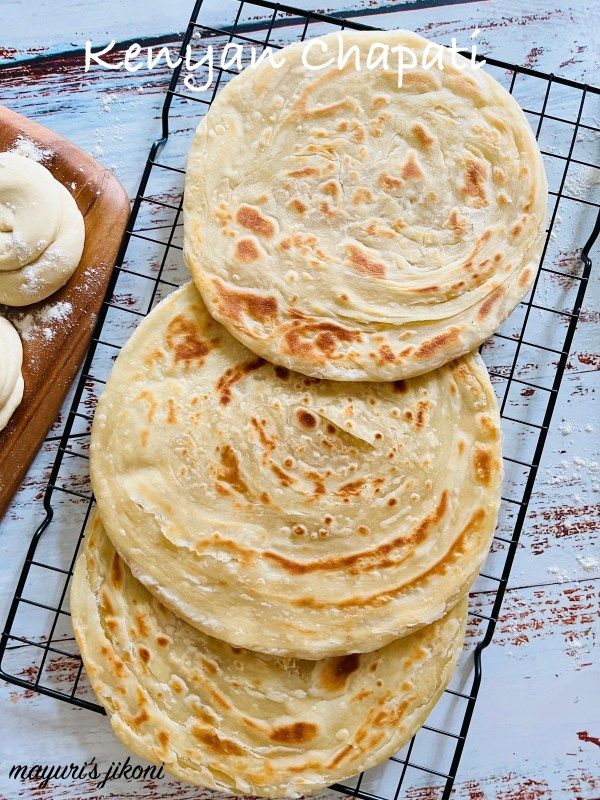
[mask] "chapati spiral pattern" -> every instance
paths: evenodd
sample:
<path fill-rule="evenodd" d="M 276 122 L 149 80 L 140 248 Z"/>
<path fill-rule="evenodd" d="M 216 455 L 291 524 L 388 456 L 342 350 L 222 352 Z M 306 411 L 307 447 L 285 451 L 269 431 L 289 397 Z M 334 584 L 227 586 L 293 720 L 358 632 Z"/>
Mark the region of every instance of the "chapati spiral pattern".
<path fill-rule="evenodd" d="M 479 355 L 467 356 L 422 377 L 394 383 L 344 383 L 307 378 L 257 358 L 212 319 L 192 283 L 170 295 L 142 323 L 120 353 L 95 413 L 91 449 L 91 478 L 101 517 L 112 542 L 140 580 L 175 612 L 205 632 L 236 645 L 268 653 L 316 658 L 373 650 L 441 617 L 464 595 L 487 552 L 496 520 L 502 475 L 499 418 L 493 390 Z"/>
<path fill-rule="evenodd" d="M 414 634 L 374 652 L 316 661 L 279 658 L 242 650 L 197 631 L 170 612 L 137 581 L 111 545 L 96 514 L 88 526 L 85 548 L 76 565 L 71 590 L 71 609 L 75 634 L 92 684 L 117 736 L 133 751 L 156 764 L 162 764 L 177 777 L 205 787 L 268 797 L 294 797 L 315 791 L 379 763 L 401 748 L 423 723 L 450 679 L 465 636 L 466 601 L 461 601 L 447 616 Z"/>
<path fill-rule="evenodd" d="M 345 381 L 398 379 L 423 374 L 476 348 L 494 332 L 531 287 L 544 242 L 547 184 L 542 158 L 528 121 L 515 100 L 489 75 L 459 55 L 455 66 L 447 49 L 443 51 L 443 69 L 421 67 L 428 41 L 408 31 L 342 32 L 311 41 L 309 63 L 322 66 L 336 57 L 340 40 L 345 51 L 357 47 L 363 68 L 357 72 L 353 57 L 341 71 L 336 62 L 316 71 L 302 66 L 303 43 L 293 44 L 277 54 L 286 64 L 278 70 L 267 61 L 234 77 L 219 93 L 198 127 L 188 160 L 184 203 L 185 259 L 211 313 L 251 350 L 279 365 L 310 375 Z M 387 67 L 365 68 L 371 46 L 410 47 L 419 65 L 406 71 L 399 89 L 393 54 Z"/>

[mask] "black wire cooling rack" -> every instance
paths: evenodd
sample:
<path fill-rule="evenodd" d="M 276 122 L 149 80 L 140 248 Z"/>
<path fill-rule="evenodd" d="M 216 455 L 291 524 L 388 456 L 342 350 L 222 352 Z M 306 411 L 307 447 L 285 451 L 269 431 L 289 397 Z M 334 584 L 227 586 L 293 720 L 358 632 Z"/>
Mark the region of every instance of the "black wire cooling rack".
<path fill-rule="evenodd" d="M 599 89 L 488 58 L 486 69 L 510 90 L 523 107 L 540 142 L 550 182 L 549 224 L 542 262 L 531 292 L 503 327 L 482 350 L 500 402 L 503 425 L 506 479 L 499 522 L 490 555 L 471 595 L 467 645 L 457 673 L 426 725 L 400 753 L 386 764 L 332 789 L 366 800 L 397 800 L 420 787 L 428 789 L 427 797 L 450 797 L 482 679 L 482 652 L 492 639 L 527 511 L 591 269 L 589 251 L 600 230 L 599 171 L 598 134 Z M 181 68 L 174 70 L 162 111 L 162 135 L 151 147 L 118 260 L 62 433 L 55 443 L 57 450 L 43 502 L 45 517 L 32 539 L 0 642 L 0 675 L 14 685 L 102 713 L 91 692 L 75 645 L 69 619 L 68 592 L 71 573 L 93 502 L 87 466 L 90 427 L 95 403 L 121 345 L 139 322 L 159 300 L 187 279 L 182 263 L 182 194 L 185 156 L 198 119 L 207 109 L 219 88 L 234 72 L 217 69 L 210 87 L 203 92 L 185 85 Z M 220 28 L 207 24 L 210 13 L 198 0 L 180 47 L 212 44 L 216 53 L 229 42 L 273 48 L 334 30 L 370 28 L 362 23 L 259 0 L 234 0 L 219 7 Z M 205 77 L 196 74 L 196 87 Z"/>

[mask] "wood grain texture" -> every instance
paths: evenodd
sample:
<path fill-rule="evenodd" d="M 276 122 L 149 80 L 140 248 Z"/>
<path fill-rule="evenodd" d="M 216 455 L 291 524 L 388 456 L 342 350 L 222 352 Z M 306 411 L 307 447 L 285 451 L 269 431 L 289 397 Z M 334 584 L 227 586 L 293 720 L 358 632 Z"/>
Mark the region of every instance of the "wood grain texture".
<path fill-rule="evenodd" d="M 67 392 L 84 358 L 114 264 L 129 214 L 129 198 L 119 180 L 98 162 L 70 141 L 46 128 L 0 105 L 0 152 L 10 150 L 20 137 L 32 142 L 45 154 L 43 164 L 72 194 L 84 219 L 86 239 L 82 256 L 76 271 L 66 284 L 48 299 L 19 309 L 0 305 L 0 313 L 12 321 L 22 320 L 24 313 L 42 317 L 56 307 L 69 309 L 67 318 L 47 323 L 45 330 L 51 330 L 51 336 L 44 336 L 39 328 L 23 341 L 23 373 L 25 389 L 22 401 L 6 427 L 0 433 L 0 519 L 5 512 L 62 405 Z"/>
<path fill-rule="evenodd" d="M 577 736 L 581 731 L 600 736 L 600 715 L 595 699 L 599 683 L 597 592 L 600 585 L 598 502 L 600 488 L 597 408 L 600 340 L 600 271 L 595 267 L 573 345 L 494 642 L 484 653 L 483 682 L 453 795 L 458 800 L 592 800 L 600 797 L 600 747 Z M 40 13 L 28 27 L 20 22 L 27 0 L 9 0 L 10 16 L 2 8 L 2 46 L 13 50 L 0 74 L 0 101 L 53 127 L 102 159 L 134 194 L 150 144 L 160 131 L 160 106 L 170 73 L 163 69 L 129 74 L 96 69 L 84 75 L 79 50 L 86 37 L 99 43 L 148 36 L 168 38 L 186 25 L 192 1 L 133 0 L 126 5 L 110 0 L 103 4 L 43 0 Z M 598 84 L 598 65 L 591 36 L 598 14 L 597 4 L 575 0 L 555 4 L 548 0 L 485 2 L 418 8 L 417 4 L 399 3 L 395 13 L 376 15 L 368 21 L 387 27 L 405 26 L 446 44 L 453 35 L 468 46 L 470 33 L 479 26 L 484 51 L 500 58 Z M 7 777 L 12 763 L 82 762 L 94 755 L 103 768 L 128 755 L 112 734 L 107 720 L 14 686 L 0 685 L 4 737 L 0 735 L 0 799 L 5 800 L 67 800 L 146 797 L 208 800 L 215 796 L 164 777 L 160 782 L 114 781 L 101 789 L 89 782 L 59 781 L 45 790 Z M 63 410 L 0 526 L 0 624 L 4 620 L 29 538 L 43 517 L 42 497 L 65 417 Z M 573 272 L 579 268 L 578 250 L 589 232 L 591 217 L 580 203 L 562 209 L 547 266 Z M 57 510 L 56 525 L 40 545 L 40 556 L 58 565 L 71 553 L 79 503 L 66 495 Z M 175 99 L 172 111 L 174 133 L 163 156 L 183 159 L 198 116 L 194 104 Z M 399 800 L 435 800 L 441 796 L 441 780 L 411 768 Z M 127 257 L 129 266 L 153 277 L 160 267 L 161 247 L 138 240 Z M 539 353 L 527 350 L 519 363 L 523 379 L 549 379 L 553 359 L 542 360 Z M 169 210 L 144 203 L 136 228 L 141 235 L 173 222 Z M 120 306 L 143 310 L 148 299 L 137 283 L 122 280 L 114 293 Z M 573 172 L 570 193 L 597 200 L 600 184 L 597 172 Z M 172 175 L 152 182 L 146 195 L 169 203 L 179 198 L 181 183 Z M 506 409 L 515 417 L 545 395 L 516 386 Z M 532 337 L 546 336 L 548 343 L 565 332 L 561 319 L 546 323 L 540 314 L 532 320 Z M 85 474 L 75 456 L 65 459 L 62 479 L 65 485 L 85 489 Z M 568 304 L 574 285 L 557 277 L 544 287 L 549 302 Z M 50 681 L 67 683 L 75 667 L 67 658 L 51 663 Z M 17 624 L 32 637 L 45 630 L 39 611 L 32 609 Z M 485 352 L 488 365 L 505 371 L 508 353 L 496 343 Z M 32 673 L 38 654 L 15 645 L 15 659 Z M 115 315 L 113 331 L 125 340 L 133 326 L 126 313 Z M 543 131 L 549 151 L 561 146 L 559 124 Z M 524 81 L 518 98 L 522 104 L 539 102 L 534 86 Z M 597 159 L 598 138 L 581 136 L 577 146 Z M 472 598 L 472 609 L 486 609 L 490 594 L 481 586 Z M 211 1 L 215 21 L 224 20 L 233 4 Z M 600 124 L 600 106 L 590 97 L 585 111 L 592 124 Z M 164 269 L 169 280 L 181 280 L 181 265 L 174 259 Z M 378 8 L 379 2 L 342 5 L 331 0 L 327 8 Z M 558 112 L 572 113 L 568 97 L 550 98 Z M 34 580 L 49 593 L 58 590 L 41 570 Z M 446 750 L 433 750 L 440 772 L 448 766 Z M 89 384 L 85 400 L 92 409 L 100 386 Z M 479 637 L 480 623 L 470 622 L 468 647 Z M 68 626 L 56 632 L 68 651 Z M 431 752 L 423 748 L 413 760 L 432 759 Z M 502 553 L 502 543 L 496 543 L 489 563 Z M 109 369 L 112 355 L 103 353 L 103 368 Z M 392 784 L 397 774 L 389 766 L 386 774 Z M 248 15 L 259 15 L 260 8 L 248 6 Z M 600 263 L 599 247 L 593 250 L 596 266 Z"/>

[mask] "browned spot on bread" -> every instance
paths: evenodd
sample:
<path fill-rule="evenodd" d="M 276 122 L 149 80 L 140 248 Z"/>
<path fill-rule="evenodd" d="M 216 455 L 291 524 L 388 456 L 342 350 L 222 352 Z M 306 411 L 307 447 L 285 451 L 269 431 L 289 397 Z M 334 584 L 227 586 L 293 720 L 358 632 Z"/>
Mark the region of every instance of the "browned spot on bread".
<path fill-rule="evenodd" d="M 355 122 L 352 127 L 353 133 L 352 137 L 355 142 L 359 144 L 364 143 L 366 136 L 364 127 L 357 122 Z"/>
<path fill-rule="evenodd" d="M 497 201 L 499 206 L 503 208 L 508 206 L 511 202 L 509 196 L 504 192 L 499 192 L 497 196 Z"/>
<path fill-rule="evenodd" d="M 253 415 L 250 421 L 252 425 L 257 432 L 260 441 L 265 450 L 269 452 L 275 448 L 276 444 L 275 440 L 270 437 L 266 434 L 264 423 Z"/>
<path fill-rule="evenodd" d="M 228 369 L 221 375 L 216 384 L 216 388 L 219 395 L 219 401 L 221 405 L 226 405 L 231 401 L 232 397 L 231 392 L 233 385 L 245 378 L 248 375 L 260 368 L 266 362 L 261 357 L 257 357 L 251 361 L 237 365 Z"/>
<path fill-rule="evenodd" d="M 484 486 L 488 487 L 491 485 L 494 473 L 493 467 L 494 461 L 490 450 L 486 447 L 478 444 L 475 449 L 473 462 L 475 475 L 477 481 Z"/>
<path fill-rule="evenodd" d="M 113 557 L 110 570 L 111 576 L 111 582 L 115 588 L 120 588 L 123 583 L 123 574 L 121 562 L 119 555 L 116 552 Z"/>
<path fill-rule="evenodd" d="M 215 731 L 204 728 L 198 725 L 192 726 L 192 733 L 196 739 L 205 745 L 209 750 L 218 755 L 244 755 L 246 751 L 234 741 L 220 737 Z"/>
<path fill-rule="evenodd" d="M 428 401 L 423 400 L 419 400 L 417 407 L 417 412 L 416 416 L 415 425 L 417 428 L 421 429 L 425 426 L 426 418 L 426 413 L 430 405 Z"/>
<path fill-rule="evenodd" d="M 486 298 L 482 303 L 477 313 L 477 317 L 482 320 L 486 318 L 490 313 L 495 304 L 504 296 L 504 289 L 501 287 L 496 287 Z"/>
<path fill-rule="evenodd" d="M 149 663 L 151 656 L 150 652 L 145 646 L 140 646 L 138 649 L 139 656 L 143 663 L 147 665 Z"/>
<path fill-rule="evenodd" d="M 163 360 L 165 355 L 161 349 L 155 349 L 146 355 L 143 360 L 145 365 L 151 368 L 157 363 Z"/>
<path fill-rule="evenodd" d="M 371 562 L 375 567 L 395 563 L 385 559 L 396 549 L 406 545 L 414 545 L 424 540 L 429 530 L 441 520 L 448 510 L 448 492 L 443 491 L 437 505 L 414 529 L 410 534 L 399 536 L 389 542 L 383 543 L 371 551 L 358 552 L 344 556 L 335 556 L 315 562 L 305 563 L 294 562 L 278 554 L 268 551 L 264 555 L 282 565 L 289 572 L 296 574 L 303 574 L 319 570 L 333 570 L 343 568 L 353 567 L 359 562 Z M 325 606 L 313 597 L 307 597 L 296 600 L 293 604 L 303 607 L 321 608 Z"/>
<path fill-rule="evenodd" d="M 521 222 L 517 222 L 512 228 L 510 232 L 512 237 L 516 238 L 517 237 L 521 234 L 523 230 L 523 226 Z"/>
<path fill-rule="evenodd" d="M 351 675 L 359 669 L 360 663 L 360 654 L 355 653 L 351 654 L 327 659 L 324 663 L 319 675 L 319 686 L 327 691 L 334 692 L 343 690 L 346 686 Z"/>
<path fill-rule="evenodd" d="M 297 328 L 286 332 L 283 338 L 284 352 L 295 355 L 309 357 L 317 355 L 315 347 L 321 351 L 331 355 L 337 342 L 353 342 L 362 340 L 360 332 L 343 327 L 331 322 L 301 323 Z M 311 335 L 314 335 L 314 340 L 310 339 Z M 328 334 L 325 338 L 322 334 Z"/>
<path fill-rule="evenodd" d="M 395 361 L 395 357 L 393 352 L 389 345 L 381 345 L 378 351 L 381 361 L 390 363 Z"/>
<path fill-rule="evenodd" d="M 100 606 L 104 614 L 110 616 L 114 616 L 114 609 L 111 602 L 107 591 L 103 590 L 100 597 Z"/>
<path fill-rule="evenodd" d="M 500 167 L 494 166 L 492 172 L 493 179 L 495 183 L 502 185 L 505 184 L 506 176 L 503 170 Z"/>
<path fill-rule="evenodd" d="M 396 393 L 403 394 L 407 392 L 408 388 L 406 381 L 402 379 L 393 382 L 392 385 L 393 391 Z"/>
<path fill-rule="evenodd" d="M 299 721 L 286 725 L 282 725 L 274 728 L 270 735 L 271 740 L 283 744 L 300 744 L 308 742 L 315 738 L 318 732 L 318 726 L 314 723 Z"/>
<path fill-rule="evenodd" d="M 484 162 L 478 159 L 469 159 L 467 165 L 462 192 L 465 197 L 474 200 L 477 207 L 487 204 L 487 197 L 484 183 L 486 176 L 486 166 Z"/>
<path fill-rule="evenodd" d="M 228 205 L 222 201 L 218 205 L 214 212 L 214 216 L 221 226 L 227 225 L 233 218 L 232 214 L 230 213 Z"/>
<path fill-rule="evenodd" d="M 414 416 L 413 412 L 409 409 L 408 409 L 403 412 L 403 418 L 408 422 L 412 421 Z"/>
<path fill-rule="evenodd" d="M 459 342 L 460 334 L 460 330 L 456 327 L 452 327 L 446 331 L 436 335 L 430 339 L 423 342 L 419 347 L 415 353 L 416 358 L 427 358 L 433 356 L 436 352 Z"/>
<path fill-rule="evenodd" d="M 404 182 L 399 178 L 392 176 L 385 172 L 381 172 L 377 179 L 377 182 L 380 187 L 387 190 L 392 189 L 397 189 L 401 187 Z"/>
<path fill-rule="evenodd" d="M 453 208 L 443 226 L 452 230 L 458 235 L 463 235 L 467 233 L 467 222 L 466 218 L 461 216 L 456 208 Z"/>
<path fill-rule="evenodd" d="M 272 463 L 270 466 L 271 471 L 273 472 L 278 479 L 281 485 L 285 487 L 288 487 L 295 483 L 295 479 L 290 475 L 283 470 L 276 464 Z"/>
<path fill-rule="evenodd" d="M 370 189 L 363 187 L 358 187 L 354 192 L 352 196 L 351 200 L 353 204 L 359 204 L 364 202 L 369 203 L 373 201 L 373 195 Z"/>
<path fill-rule="evenodd" d="M 341 194 L 341 186 L 339 182 L 334 179 L 330 179 L 324 183 L 319 187 L 321 192 L 335 199 L 339 198 Z"/>
<path fill-rule="evenodd" d="M 179 314 L 170 321 L 167 327 L 165 335 L 167 346 L 173 354 L 176 363 L 181 362 L 187 367 L 192 361 L 198 366 L 202 366 L 207 355 L 216 345 L 217 340 L 206 341 L 200 338 L 197 325 L 193 320 L 183 314 Z"/>
<path fill-rule="evenodd" d="M 226 444 L 221 448 L 220 455 L 220 459 L 221 463 L 217 472 L 218 479 L 228 484 L 238 492 L 245 495 L 249 493 L 249 489 L 240 472 L 239 463 L 236 453 L 230 445 Z"/>
<path fill-rule="evenodd" d="M 274 369 L 276 376 L 281 380 L 288 381 L 290 373 L 286 367 L 276 366 Z"/>
<path fill-rule="evenodd" d="M 419 123 L 413 124 L 412 131 L 419 142 L 422 146 L 427 147 L 434 143 L 434 139 L 423 125 Z"/>
<path fill-rule="evenodd" d="M 306 166 L 287 173 L 288 177 L 298 178 L 314 176 L 320 175 L 320 170 L 314 167 L 310 166 Z"/>
<path fill-rule="evenodd" d="M 385 265 L 370 258 L 367 252 L 355 245 L 348 245 L 346 248 L 351 265 L 359 271 L 363 273 L 374 277 L 381 278 L 385 277 Z"/>
<path fill-rule="evenodd" d="M 213 280 L 219 299 L 219 312 L 233 321 L 240 322 L 242 313 L 246 313 L 253 319 L 264 324 L 273 319 L 277 314 L 278 307 L 276 298 L 271 296 L 264 296 L 251 292 L 228 287 L 217 280 Z"/>
<path fill-rule="evenodd" d="M 304 409 L 298 409 L 296 413 L 297 418 L 300 424 L 304 427 L 308 429 L 314 429 L 316 426 L 318 421 L 315 415 L 309 411 Z"/>
<path fill-rule="evenodd" d="M 315 344 L 321 351 L 329 354 L 335 351 L 337 344 L 337 340 L 331 331 L 323 331 L 318 333 L 315 339 Z"/>
<path fill-rule="evenodd" d="M 214 662 L 204 656 L 202 659 L 202 663 L 206 670 L 213 676 L 217 674 L 218 670 L 217 666 Z"/>
<path fill-rule="evenodd" d="M 145 615 L 141 613 L 137 613 L 135 616 L 136 626 L 138 631 L 141 636 L 148 637 L 150 630 L 147 624 Z"/>
<path fill-rule="evenodd" d="M 413 150 L 409 150 L 402 166 L 401 175 L 405 180 L 413 180 L 421 178 L 425 175 L 419 163 L 417 153 Z"/>
<path fill-rule="evenodd" d="M 466 447 L 465 441 L 461 438 L 458 442 L 457 446 L 458 452 L 461 456 L 464 452 Z"/>
<path fill-rule="evenodd" d="M 304 214 L 307 210 L 307 206 L 303 201 L 298 198 L 293 198 L 287 203 L 287 207 L 291 210 L 299 214 Z M 289 245 L 291 245 L 291 241 L 285 239 L 280 242 L 280 246 L 287 250 L 283 242 L 289 241 Z"/>
<path fill-rule="evenodd" d="M 274 224 L 270 219 L 263 215 L 259 208 L 245 204 L 241 204 L 237 211 L 236 218 L 238 223 L 255 234 L 267 238 L 271 238 L 274 236 L 276 229 Z"/>
<path fill-rule="evenodd" d="M 129 721 L 133 727 L 139 727 L 150 719 L 149 715 L 147 711 L 143 709 L 134 717 L 129 719 Z"/>
<path fill-rule="evenodd" d="M 533 277 L 533 271 L 527 267 L 521 273 L 519 277 L 517 282 L 520 289 L 525 290 L 529 285 Z"/>
<path fill-rule="evenodd" d="M 482 414 L 479 418 L 480 425 L 488 439 L 492 441 L 497 441 L 500 437 L 500 429 L 494 420 L 487 414 Z"/>
<path fill-rule="evenodd" d="M 259 246 L 254 239 L 245 237 L 237 240 L 235 247 L 235 259 L 244 263 L 251 263 L 260 259 L 261 253 Z"/>
<path fill-rule="evenodd" d="M 137 395 L 136 399 L 142 400 L 148 404 L 147 419 L 148 423 L 152 423 L 155 415 L 157 404 L 156 400 L 154 396 L 150 391 L 144 390 Z"/>
<path fill-rule="evenodd" d="M 345 758 L 352 752 L 353 752 L 354 748 L 352 744 L 348 744 L 343 747 L 330 761 L 327 765 L 326 765 L 328 769 L 333 769 Z"/>
<path fill-rule="evenodd" d="M 420 287 L 414 290 L 418 294 L 422 294 L 426 295 L 438 291 L 439 286 L 435 285 L 427 285 L 429 286 Z"/>
<path fill-rule="evenodd" d="M 156 640 L 158 645 L 162 647 L 166 647 L 169 643 L 170 642 L 169 638 L 161 634 L 157 636 Z"/>
<path fill-rule="evenodd" d="M 320 212 L 326 216 L 328 216 L 334 213 L 333 209 L 327 201 L 323 201 L 318 204 L 318 205 Z"/>
<path fill-rule="evenodd" d="M 353 481 L 343 485 L 336 492 L 336 494 L 342 497 L 359 496 L 365 484 L 365 479 L 358 479 L 360 480 Z"/>
<path fill-rule="evenodd" d="M 175 402 L 172 398 L 167 398 L 167 424 L 173 424 L 177 422 Z"/>
<path fill-rule="evenodd" d="M 375 109 L 381 108 L 389 104 L 391 99 L 389 95 L 385 94 L 375 95 L 372 99 L 372 104 Z"/>
<path fill-rule="evenodd" d="M 279 249 L 288 250 L 290 249 L 292 245 L 292 241 L 290 237 L 283 237 L 278 244 Z"/>
<path fill-rule="evenodd" d="M 408 87 L 416 91 L 421 92 L 433 91 L 439 88 L 440 84 L 438 78 L 431 74 L 424 72 L 412 72 L 408 71 L 403 77 L 403 86 Z"/>
<path fill-rule="evenodd" d="M 163 752 L 168 748 L 169 742 L 169 733 L 166 731 L 159 731 L 157 735 L 160 747 Z"/>
<path fill-rule="evenodd" d="M 391 498 L 389 498 L 387 502 L 387 505 L 391 507 L 395 506 L 397 503 L 397 499 L 393 497 Z"/>

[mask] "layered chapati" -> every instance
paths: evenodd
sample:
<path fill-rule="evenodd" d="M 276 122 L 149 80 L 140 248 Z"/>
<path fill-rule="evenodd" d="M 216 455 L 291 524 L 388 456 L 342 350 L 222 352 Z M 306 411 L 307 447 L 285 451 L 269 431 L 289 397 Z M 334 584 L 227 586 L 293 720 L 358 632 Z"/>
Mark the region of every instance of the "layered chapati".
<path fill-rule="evenodd" d="M 201 630 L 237 646 L 272 654 L 316 658 L 373 650 L 443 616 L 464 595 L 486 555 L 496 521 L 502 472 L 499 414 L 489 378 L 479 355 L 466 356 L 422 377 L 391 383 L 343 383 L 306 377 L 263 361 L 245 348 L 210 316 L 194 285 L 189 283 L 160 303 L 142 323 L 120 353 L 97 408 L 92 431 L 91 476 L 101 518 L 112 541 L 137 578 L 176 613 Z"/>
<path fill-rule="evenodd" d="M 302 66 L 303 42 L 281 50 L 284 66 L 277 69 L 267 60 L 233 78 L 219 93 L 198 128 L 188 159 L 184 204 L 185 259 L 211 314 L 254 353 L 307 375 L 347 381 L 397 379 L 422 374 L 474 349 L 494 332 L 531 287 L 544 241 L 547 185 L 542 158 L 527 119 L 514 99 L 490 76 L 459 55 L 454 66 L 448 50 L 443 50 L 443 70 L 421 66 L 428 41 L 408 31 L 342 32 L 311 42 L 309 64 L 322 66 L 337 56 L 340 39 L 345 51 L 357 45 L 363 67 L 357 72 L 352 56 L 341 71 L 336 63 L 315 71 Z M 370 71 L 365 67 L 369 49 L 376 44 L 411 48 L 419 65 L 406 71 L 399 89 L 394 58 Z"/>
<path fill-rule="evenodd" d="M 86 534 L 85 548 L 76 565 L 71 590 L 71 610 L 76 638 L 91 682 L 117 736 L 136 754 L 165 767 L 177 777 L 208 788 L 269 797 L 296 796 L 312 792 L 378 764 L 397 751 L 422 725 L 450 679 L 463 642 L 466 612 L 464 599 L 444 618 L 375 652 L 316 661 L 267 656 L 234 647 L 192 628 L 167 609 L 135 579 L 105 534 L 98 516 L 94 514 Z"/>

